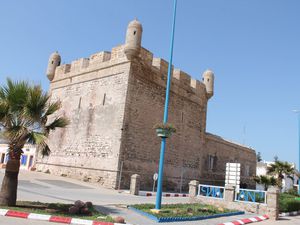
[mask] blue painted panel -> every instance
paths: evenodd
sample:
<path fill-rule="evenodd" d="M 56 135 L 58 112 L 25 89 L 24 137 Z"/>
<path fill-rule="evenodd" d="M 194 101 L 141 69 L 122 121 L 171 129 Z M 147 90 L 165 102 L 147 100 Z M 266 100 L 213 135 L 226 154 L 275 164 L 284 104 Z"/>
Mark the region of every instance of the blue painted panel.
<path fill-rule="evenodd" d="M 27 163 L 27 157 L 28 159 L 27 155 L 22 155 L 21 158 L 21 165 L 24 165 L 24 167 Z"/>

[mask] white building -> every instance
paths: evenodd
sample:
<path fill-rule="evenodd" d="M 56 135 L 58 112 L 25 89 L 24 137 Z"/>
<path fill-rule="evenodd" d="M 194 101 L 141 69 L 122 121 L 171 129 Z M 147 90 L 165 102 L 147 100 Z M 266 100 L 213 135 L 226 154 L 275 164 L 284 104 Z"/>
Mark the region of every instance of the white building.
<path fill-rule="evenodd" d="M 21 157 L 21 164 L 20 169 L 24 169 L 29 170 L 34 166 L 35 159 L 36 147 L 35 146 L 30 144 L 26 144 L 22 150 L 24 152 Z M 3 140 L 0 139 L 0 167 L 4 168 L 8 159 L 8 147 L 7 143 Z"/>
<path fill-rule="evenodd" d="M 295 187 L 298 187 L 297 181 L 299 180 L 298 176 L 294 175 L 292 175 L 293 179 L 292 180 L 291 176 L 284 175 L 284 178 L 282 183 L 283 185 L 282 192 L 285 192 Z M 274 162 L 268 161 L 260 161 L 262 162 L 257 162 L 256 175 L 258 176 L 263 175 L 267 175 L 267 167 L 268 167 L 272 164 L 274 164 Z M 259 190 L 264 190 L 264 185 L 260 184 L 256 184 L 256 189 Z M 292 166 L 295 167 L 295 164 L 291 163 Z"/>

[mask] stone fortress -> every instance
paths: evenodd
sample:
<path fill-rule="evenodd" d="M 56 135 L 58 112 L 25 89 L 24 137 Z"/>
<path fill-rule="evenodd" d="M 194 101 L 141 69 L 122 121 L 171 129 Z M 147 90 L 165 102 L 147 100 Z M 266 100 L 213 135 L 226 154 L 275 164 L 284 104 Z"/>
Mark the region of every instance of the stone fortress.
<path fill-rule="evenodd" d="M 70 64 L 61 65 L 61 57 L 57 52 L 53 53 L 49 59 L 47 74 L 50 84 L 51 100 L 61 100 L 62 107 L 59 114 L 64 115 L 70 119 L 70 125 L 65 129 L 58 129 L 49 136 L 49 144 L 52 153 L 47 157 L 39 157 L 37 161 L 37 170 L 48 171 L 53 174 L 72 177 L 98 183 L 109 188 L 118 188 L 120 178 L 121 188 L 129 188 L 130 175 L 137 174 L 141 175 L 141 189 L 151 189 L 153 182 L 153 174 L 158 171 L 160 140 L 152 126 L 162 121 L 165 96 L 168 62 L 160 58 L 154 58 L 152 53 L 141 46 L 142 36 L 142 25 L 136 19 L 128 25 L 125 44 L 115 47 L 109 52 L 104 51 L 92 55 L 88 58 L 82 58 L 74 61 Z M 207 101 L 214 95 L 214 75 L 212 71 L 208 70 L 203 73 L 203 81 L 196 80 L 181 70 L 173 67 L 169 111 L 169 121 L 178 131 L 167 140 L 164 169 L 164 189 L 178 191 L 182 184 L 184 188 L 190 180 L 197 179 L 202 183 L 224 185 L 225 173 L 225 163 L 230 162 L 241 162 L 241 182 L 253 186 L 251 179 L 256 170 L 256 156 L 254 150 L 225 140 L 218 136 L 206 132 Z"/>

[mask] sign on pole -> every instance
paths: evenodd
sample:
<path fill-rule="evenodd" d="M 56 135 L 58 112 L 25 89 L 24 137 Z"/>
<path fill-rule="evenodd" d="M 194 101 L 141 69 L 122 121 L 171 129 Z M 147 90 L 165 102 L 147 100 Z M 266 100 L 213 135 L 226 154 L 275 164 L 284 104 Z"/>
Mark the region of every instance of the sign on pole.
<path fill-rule="evenodd" d="M 158 173 L 154 173 L 153 178 L 153 179 L 155 182 L 158 178 Z"/>
<path fill-rule="evenodd" d="M 156 191 L 155 190 L 155 185 L 158 178 L 158 173 L 154 173 L 153 178 L 153 187 L 152 192 Z"/>
<path fill-rule="evenodd" d="M 240 163 L 226 163 L 226 171 L 225 184 L 230 184 L 235 186 L 236 187 L 236 191 L 239 192 L 240 184 L 240 176 L 241 168 Z"/>

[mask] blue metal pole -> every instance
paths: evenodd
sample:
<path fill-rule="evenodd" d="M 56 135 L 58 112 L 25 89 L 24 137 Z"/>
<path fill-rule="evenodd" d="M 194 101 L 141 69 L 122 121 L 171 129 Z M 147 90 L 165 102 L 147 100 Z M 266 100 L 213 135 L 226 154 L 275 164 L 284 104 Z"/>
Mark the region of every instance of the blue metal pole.
<path fill-rule="evenodd" d="M 299 154 L 298 169 L 299 175 L 300 173 L 300 114 L 298 111 L 298 142 Z M 300 177 L 298 177 L 298 193 L 300 196 Z"/>
<path fill-rule="evenodd" d="M 164 110 L 164 114 L 163 121 L 164 124 L 168 122 L 168 114 L 169 96 L 171 81 L 172 62 L 173 56 L 174 35 L 175 33 L 175 24 L 176 14 L 177 0 L 174 0 L 173 16 L 172 31 L 171 35 L 170 52 L 170 58 L 169 62 L 167 79 L 166 94 Z M 160 156 L 159 165 L 158 178 L 157 189 L 156 202 L 155 209 L 159 210 L 160 208 L 161 210 L 162 189 L 163 175 L 164 157 L 166 144 L 166 138 L 163 137 L 161 141 L 161 145 Z"/>

